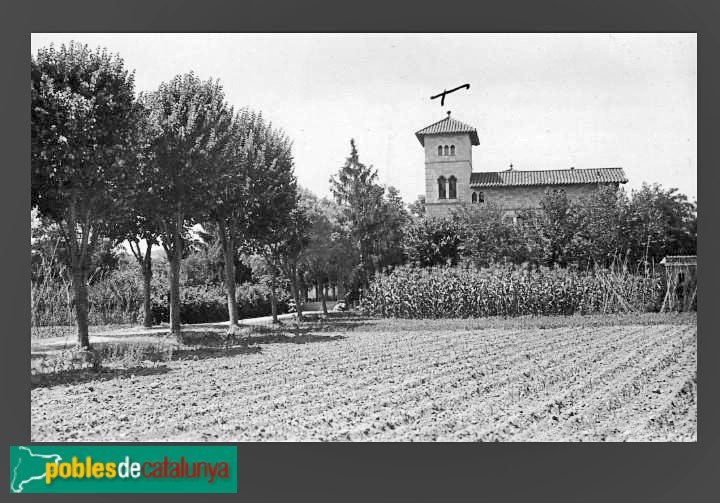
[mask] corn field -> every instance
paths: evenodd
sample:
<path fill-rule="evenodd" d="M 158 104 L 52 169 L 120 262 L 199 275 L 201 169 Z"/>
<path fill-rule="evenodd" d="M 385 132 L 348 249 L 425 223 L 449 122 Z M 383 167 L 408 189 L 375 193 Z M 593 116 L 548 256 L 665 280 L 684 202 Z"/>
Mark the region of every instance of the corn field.
<path fill-rule="evenodd" d="M 397 268 L 390 273 L 376 276 L 365 295 L 361 304 L 362 309 L 369 314 L 386 317 L 407 318 L 461 318 L 495 316 L 599 314 L 656 311 L 664 290 L 662 277 L 653 273 L 633 274 L 622 268 L 616 270 L 600 269 L 584 271 L 557 268 L 510 266 L 493 266 L 489 268 L 447 267 L 421 268 L 405 266 Z"/>

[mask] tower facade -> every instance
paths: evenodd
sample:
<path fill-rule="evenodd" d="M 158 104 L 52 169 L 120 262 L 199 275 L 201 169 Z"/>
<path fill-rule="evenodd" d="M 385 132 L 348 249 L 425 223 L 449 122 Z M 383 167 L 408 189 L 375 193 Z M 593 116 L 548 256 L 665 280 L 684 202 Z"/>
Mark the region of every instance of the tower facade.
<path fill-rule="evenodd" d="M 470 203 L 470 182 L 472 170 L 472 147 L 480 144 L 475 128 L 456 120 L 449 111 L 447 117 L 417 132 L 416 136 L 424 148 L 425 158 L 425 185 L 426 211 L 428 216 L 445 216 L 451 213 L 458 205 Z"/>

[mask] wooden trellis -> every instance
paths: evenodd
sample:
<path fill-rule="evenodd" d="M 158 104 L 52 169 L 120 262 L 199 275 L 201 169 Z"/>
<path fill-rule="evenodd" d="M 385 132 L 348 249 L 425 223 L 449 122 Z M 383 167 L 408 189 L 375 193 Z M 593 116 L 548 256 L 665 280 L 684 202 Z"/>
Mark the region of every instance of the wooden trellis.
<path fill-rule="evenodd" d="M 667 288 L 661 309 L 661 312 L 674 310 L 681 311 L 685 311 L 696 309 L 697 291 L 697 255 L 689 256 L 666 256 L 660 263 L 665 268 Z"/>

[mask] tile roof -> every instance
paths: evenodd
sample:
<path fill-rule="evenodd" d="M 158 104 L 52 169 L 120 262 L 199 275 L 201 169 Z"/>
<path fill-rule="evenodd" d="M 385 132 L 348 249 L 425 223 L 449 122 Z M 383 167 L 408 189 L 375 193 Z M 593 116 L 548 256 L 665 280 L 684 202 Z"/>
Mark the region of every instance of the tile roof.
<path fill-rule="evenodd" d="M 462 133 L 468 133 L 470 136 L 472 145 L 479 145 L 479 139 L 475 128 L 456 119 L 451 117 L 448 111 L 448 116 L 445 118 L 418 131 L 415 134 L 419 141 L 424 147 L 424 136 L 431 135 L 445 134 Z"/>
<path fill-rule="evenodd" d="M 470 187 L 474 188 L 491 187 L 519 186 L 556 185 L 589 184 L 594 183 L 624 183 L 628 181 L 622 168 L 601 168 L 597 169 L 571 169 L 536 171 L 526 171 L 512 170 L 497 172 L 471 172 Z"/>

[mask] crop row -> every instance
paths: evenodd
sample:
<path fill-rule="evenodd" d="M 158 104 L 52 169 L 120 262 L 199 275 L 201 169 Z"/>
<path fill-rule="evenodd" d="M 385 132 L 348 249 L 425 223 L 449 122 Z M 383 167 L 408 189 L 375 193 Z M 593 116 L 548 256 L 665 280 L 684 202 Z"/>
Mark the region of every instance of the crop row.
<path fill-rule="evenodd" d="M 637 312 L 656 310 L 664 288 L 661 277 L 636 275 L 605 270 L 581 271 L 572 269 L 530 268 L 507 266 L 495 266 L 484 269 L 453 267 L 439 267 L 431 268 L 399 267 L 390 273 L 376 276 L 363 297 L 362 308 L 370 314 L 386 317 L 411 318 L 454 318 L 495 316 L 550 315 Z"/>

